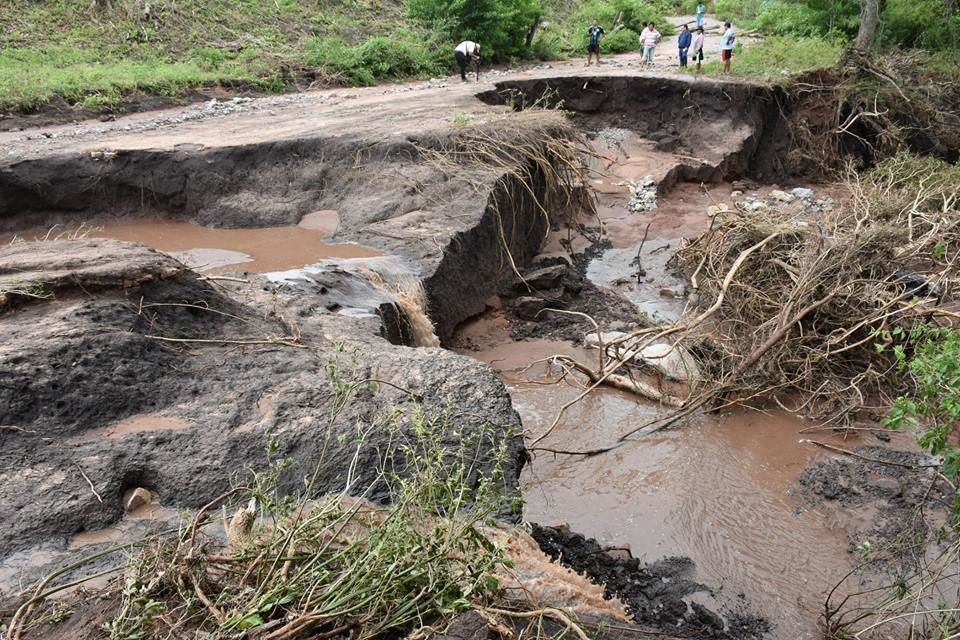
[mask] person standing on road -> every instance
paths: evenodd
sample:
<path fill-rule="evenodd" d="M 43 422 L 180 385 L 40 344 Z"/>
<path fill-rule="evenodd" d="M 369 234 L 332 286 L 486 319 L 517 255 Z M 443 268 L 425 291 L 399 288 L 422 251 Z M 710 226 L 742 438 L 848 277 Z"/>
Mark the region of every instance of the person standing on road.
<path fill-rule="evenodd" d="M 641 34 L 640 39 L 643 50 L 643 66 L 653 65 L 654 51 L 656 46 L 662 35 L 656 30 L 655 23 L 651 21 L 645 28 Z"/>
<path fill-rule="evenodd" d="M 688 51 L 692 42 L 692 35 L 685 23 L 681 27 L 681 31 L 678 37 L 679 58 L 680 62 L 680 68 L 686 68 L 688 60 Z"/>
<path fill-rule="evenodd" d="M 463 82 L 467 82 L 466 70 L 471 60 L 476 62 L 480 61 L 479 53 L 480 49 L 480 45 L 474 42 L 468 40 L 460 43 L 455 49 L 455 58 L 460 71 L 461 78 Z"/>
<path fill-rule="evenodd" d="M 697 5 L 695 11 L 696 22 L 698 27 L 702 29 L 704 26 L 705 17 L 707 9 L 706 5 L 704 4 L 704 0 L 700 0 Z"/>
<path fill-rule="evenodd" d="M 605 32 L 596 19 L 593 19 L 588 30 L 588 43 L 587 47 L 588 55 L 587 67 L 591 64 L 592 55 L 595 55 L 597 64 L 601 64 L 600 55 L 600 44 Z"/>
<path fill-rule="evenodd" d="M 696 71 L 700 72 L 701 68 L 701 64 L 704 58 L 703 48 L 705 39 L 704 28 L 698 26 L 695 34 L 693 38 L 692 51 L 692 57 L 696 64 Z"/>
<path fill-rule="evenodd" d="M 729 74 L 733 52 L 735 37 L 735 32 L 730 22 L 728 21 L 724 23 L 725 30 L 721 38 L 720 44 L 721 46 L 721 59 L 723 62 L 723 74 Z"/>

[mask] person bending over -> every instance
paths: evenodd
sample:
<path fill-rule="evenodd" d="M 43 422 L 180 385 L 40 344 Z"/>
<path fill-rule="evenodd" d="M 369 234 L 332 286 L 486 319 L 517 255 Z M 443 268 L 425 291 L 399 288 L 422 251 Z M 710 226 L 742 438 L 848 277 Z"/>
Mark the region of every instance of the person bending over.
<path fill-rule="evenodd" d="M 460 71 L 461 78 L 463 82 L 468 82 L 466 71 L 471 60 L 479 63 L 480 58 L 479 53 L 480 49 L 480 45 L 474 42 L 468 40 L 460 43 L 455 49 L 455 58 Z"/>

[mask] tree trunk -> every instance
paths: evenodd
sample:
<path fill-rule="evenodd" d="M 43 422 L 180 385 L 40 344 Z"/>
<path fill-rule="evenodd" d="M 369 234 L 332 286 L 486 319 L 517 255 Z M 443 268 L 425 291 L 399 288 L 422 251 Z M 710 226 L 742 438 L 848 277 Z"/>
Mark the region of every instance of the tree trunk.
<path fill-rule="evenodd" d="M 861 16 L 856 45 L 856 49 L 863 53 L 868 53 L 873 47 L 875 43 L 880 11 L 880 0 L 862 0 Z"/>

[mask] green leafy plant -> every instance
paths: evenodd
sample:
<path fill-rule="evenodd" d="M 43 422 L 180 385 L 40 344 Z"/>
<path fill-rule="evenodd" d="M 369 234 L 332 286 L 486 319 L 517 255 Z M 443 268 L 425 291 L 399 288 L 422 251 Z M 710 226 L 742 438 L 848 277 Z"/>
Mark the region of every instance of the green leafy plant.
<path fill-rule="evenodd" d="M 483 55 L 495 59 L 504 59 L 526 53 L 528 36 L 539 20 L 543 10 L 540 0 L 406 0 L 406 7 L 411 15 L 421 20 L 449 41 L 472 40 L 480 43 Z"/>
<path fill-rule="evenodd" d="M 915 386 L 914 394 L 897 398 L 884 422 L 887 427 L 897 429 L 908 427 L 917 430 L 919 444 L 935 455 L 942 456 L 942 470 L 947 477 L 955 480 L 960 474 L 960 384 L 960 330 L 949 328 L 917 327 L 908 332 L 894 330 L 890 337 L 902 340 L 894 348 L 901 371 L 911 376 Z M 955 515 L 960 526 L 960 494 L 955 501 Z"/>

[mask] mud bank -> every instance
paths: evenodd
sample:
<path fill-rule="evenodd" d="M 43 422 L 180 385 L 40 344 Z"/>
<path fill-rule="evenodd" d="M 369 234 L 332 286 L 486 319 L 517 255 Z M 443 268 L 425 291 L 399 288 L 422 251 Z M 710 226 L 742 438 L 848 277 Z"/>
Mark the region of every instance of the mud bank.
<path fill-rule="evenodd" d="M 138 218 L 165 218 L 218 227 L 265 227 L 295 224 L 315 211 L 335 210 L 339 215 L 339 226 L 329 239 L 338 242 L 355 242 L 405 260 L 410 270 L 425 283 L 432 318 L 442 339 L 450 334 L 456 324 L 482 310 L 481 303 L 511 271 L 508 255 L 522 265 L 538 250 L 548 223 L 539 203 L 548 196 L 542 174 L 519 152 L 501 168 L 452 162 L 448 155 L 457 153 L 459 132 L 427 132 L 402 139 L 316 138 L 209 149 L 199 145 L 178 145 L 172 150 L 110 150 L 39 158 L 0 167 L 0 231 L 12 232 L 33 228 Z M 490 145 L 520 132 L 529 140 L 567 134 L 558 118 L 510 118 L 510 126 L 489 125 Z"/>
<path fill-rule="evenodd" d="M 702 79 L 631 77 L 598 77 L 585 75 L 573 77 L 498 82 L 495 90 L 482 93 L 477 97 L 490 104 L 507 105 L 519 110 L 536 106 L 565 109 L 574 112 L 574 119 L 583 130 L 595 130 L 612 127 L 629 129 L 654 142 L 658 151 L 674 152 L 680 161 L 657 182 L 664 193 L 679 181 L 708 182 L 748 175 L 768 182 L 785 175 L 785 169 L 778 158 L 790 147 L 784 116 L 787 100 L 786 93 L 775 87 L 743 83 L 731 84 Z"/>

